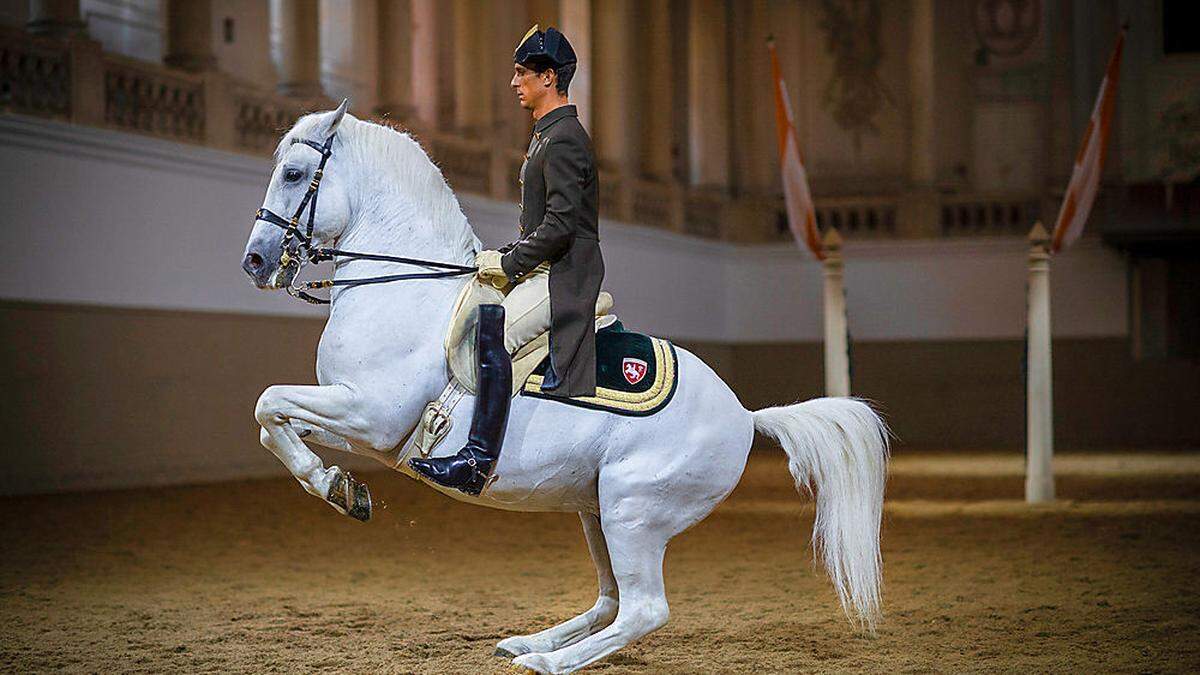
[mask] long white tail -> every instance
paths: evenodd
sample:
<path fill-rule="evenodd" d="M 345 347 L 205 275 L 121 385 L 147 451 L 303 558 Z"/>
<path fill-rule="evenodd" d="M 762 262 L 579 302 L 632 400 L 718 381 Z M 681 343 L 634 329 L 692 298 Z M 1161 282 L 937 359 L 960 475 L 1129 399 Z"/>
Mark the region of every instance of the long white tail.
<path fill-rule="evenodd" d="M 872 632 L 881 612 L 881 582 L 880 526 L 888 457 L 889 432 L 884 421 L 863 401 L 851 398 L 819 398 L 800 403 L 752 412 L 755 429 L 778 441 L 789 457 L 789 468 L 798 489 L 803 488 L 816 497 L 816 515 L 812 538 L 815 554 L 821 557 L 847 616 L 857 616 L 863 627 Z"/>

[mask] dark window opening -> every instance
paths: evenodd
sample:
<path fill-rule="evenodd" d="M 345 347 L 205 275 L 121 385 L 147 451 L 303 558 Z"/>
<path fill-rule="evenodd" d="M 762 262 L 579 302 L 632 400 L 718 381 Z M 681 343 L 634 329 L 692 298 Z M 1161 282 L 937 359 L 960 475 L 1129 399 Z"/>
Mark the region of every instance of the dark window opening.
<path fill-rule="evenodd" d="M 1194 0 L 1163 0 L 1163 44 L 1164 54 L 1200 53 L 1200 8 Z"/>

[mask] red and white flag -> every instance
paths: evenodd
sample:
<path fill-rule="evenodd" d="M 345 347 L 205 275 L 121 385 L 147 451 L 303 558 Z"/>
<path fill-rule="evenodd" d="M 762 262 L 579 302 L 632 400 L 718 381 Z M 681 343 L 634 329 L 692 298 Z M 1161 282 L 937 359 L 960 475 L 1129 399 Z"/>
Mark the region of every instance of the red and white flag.
<path fill-rule="evenodd" d="M 783 187 L 789 225 L 797 241 L 804 244 L 818 260 L 825 259 L 816 225 L 814 207 L 807 181 L 807 177 L 795 131 L 791 106 L 785 84 L 781 76 L 777 55 L 773 41 L 768 41 L 775 86 L 776 117 Z"/>
<path fill-rule="evenodd" d="M 1051 252 L 1056 253 L 1072 243 L 1081 235 L 1098 192 L 1115 104 L 1120 62 L 1126 29 L 1122 28 L 1113 51 L 1078 154 L 1076 158 L 1071 179 L 1052 234 Z"/>

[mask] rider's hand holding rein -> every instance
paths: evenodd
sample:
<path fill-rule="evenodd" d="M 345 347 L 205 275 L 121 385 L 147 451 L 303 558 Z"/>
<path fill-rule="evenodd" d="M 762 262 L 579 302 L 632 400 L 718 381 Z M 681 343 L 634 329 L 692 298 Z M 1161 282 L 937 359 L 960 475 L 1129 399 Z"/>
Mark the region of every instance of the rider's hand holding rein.
<path fill-rule="evenodd" d="M 477 275 L 480 280 L 500 290 L 504 290 L 510 283 L 501 263 L 502 255 L 498 250 L 485 250 L 476 255 L 475 262 L 477 268 Z"/>

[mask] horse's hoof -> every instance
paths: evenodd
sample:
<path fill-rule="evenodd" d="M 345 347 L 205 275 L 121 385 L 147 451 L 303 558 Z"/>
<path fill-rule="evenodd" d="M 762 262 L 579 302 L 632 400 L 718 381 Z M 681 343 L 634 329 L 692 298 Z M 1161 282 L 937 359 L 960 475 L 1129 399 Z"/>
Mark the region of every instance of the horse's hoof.
<path fill-rule="evenodd" d="M 372 512 L 372 503 L 369 490 L 366 484 L 359 481 L 339 467 L 333 467 L 334 471 L 326 500 L 339 511 L 357 520 L 365 522 L 370 519 Z"/>
<path fill-rule="evenodd" d="M 512 659 L 518 656 L 536 651 L 521 637 L 513 636 L 502 640 L 497 643 L 494 655 Z"/>
<path fill-rule="evenodd" d="M 517 657 L 513 660 L 514 666 L 522 672 L 529 672 L 547 674 L 554 672 L 544 655 L 535 653 L 522 655 Z"/>

